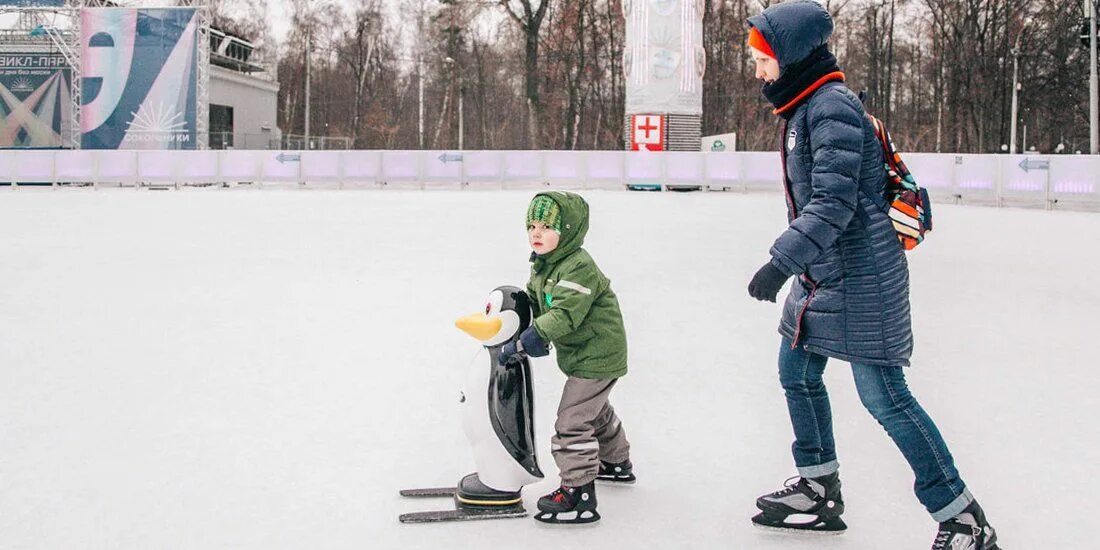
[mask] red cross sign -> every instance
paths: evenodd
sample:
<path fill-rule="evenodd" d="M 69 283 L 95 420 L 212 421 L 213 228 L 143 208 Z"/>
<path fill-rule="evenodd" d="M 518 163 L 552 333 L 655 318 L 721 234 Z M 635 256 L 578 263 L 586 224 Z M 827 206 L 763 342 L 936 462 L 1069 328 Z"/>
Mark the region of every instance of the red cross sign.
<path fill-rule="evenodd" d="M 637 150 L 660 151 L 664 150 L 663 133 L 664 135 L 664 117 L 660 115 L 632 115 L 631 150 Z"/>

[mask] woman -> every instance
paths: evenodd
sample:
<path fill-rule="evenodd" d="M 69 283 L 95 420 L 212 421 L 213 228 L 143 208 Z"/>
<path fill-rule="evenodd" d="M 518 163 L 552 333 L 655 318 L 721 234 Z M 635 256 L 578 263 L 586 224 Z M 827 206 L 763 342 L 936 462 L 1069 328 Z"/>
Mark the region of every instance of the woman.
<path fill-rule="evenodd" d="M 851 362 L 859 398 L 894 441 L 916 474 L 916 495 L 940 526 L 932 549 L 996 550 L 996 534 L 960 477 L 939 431 L 906 387 L 904 371 L 912 352 L 907 263 L 881 197 L 885 177 L 882 150 L 858 98 L 844 85 L 844 76 L 826 45 L 834 25 L 826 9 L 812 0 L 800 0 L 776 5 L 749 19 L 750 45 L 764 93 L 783 121 L 782 146 L 789 225 L 770 248 L 771 259 L 754 275 L 748 290 L 755 299 L 775 302 L 779 289 L 792 275 L 797 278 L 783 308 L 779 370 L 795 435 L 792 449 L 799 475 L 782 490 L 758 498 L 757 505 L 763 512 L 752 519 L 760 527 L 836 534 L 847 529 L 840 517 L 844 510 L 831 423 L 831 413 L 822 375 L 828 358 Z M 806 524 L 788 520 L 794 513 L 814 518 Z"/>

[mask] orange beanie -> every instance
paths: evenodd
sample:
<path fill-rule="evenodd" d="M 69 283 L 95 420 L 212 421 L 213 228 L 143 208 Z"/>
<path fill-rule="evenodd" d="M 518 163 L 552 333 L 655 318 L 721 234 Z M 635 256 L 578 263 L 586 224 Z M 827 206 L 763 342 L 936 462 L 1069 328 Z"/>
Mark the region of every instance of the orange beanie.
<path fill-rule="evenodd" d="M 777 59 L 776 55 L 761 32 L 755 26 L 751 26 L 749 31 L 748 40 L 748 44 L 752 47 L 773 58 L 773 59 Z"/>

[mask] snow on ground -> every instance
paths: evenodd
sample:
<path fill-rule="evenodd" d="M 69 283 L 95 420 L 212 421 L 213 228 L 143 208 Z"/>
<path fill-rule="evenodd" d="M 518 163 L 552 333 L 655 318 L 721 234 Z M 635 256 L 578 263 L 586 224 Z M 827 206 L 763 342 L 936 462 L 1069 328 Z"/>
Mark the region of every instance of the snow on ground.
<path fill-rule="evenodd" d="M 399 488 L 451 484 L 473 467 L 454 409 L 463 371 L 479 345 L 451 325 L 454 318 L 480 309 L 493 286 L 526 282 L 526 248 L 522 217 L 531 192 L 200 191 L 165 192 L 17 190 L 0 193 L 0 547 L 7 549 L 115 549 L 470 548 L 475 547 L 570 548 L 918 549 L 930 546 L 935 526 L 911 494 L 912 475 L 889 439 L 858 402 L 847 365 L 835 361 L 828 371 L 850 528 L 842 538 L 794 539 L 752 529 L 755 496 L 776 488 L 794 471 L 788 449 L 792 437 L 776 372 L 778 306 L 751 301 L 744 288 L 785 222 L 781 195 L 588 192 L 594 218 L 588 248 L 610 277 L 623 305 L 631 348 L 631 371 L 612 395 L 634 446 L 638 486 L 599 489 L 603 522 L 589 529 L 546 529 L 527 519 L 433 525 L 401 525 L 397 514 L 449 503 L 400 499 Z M 938 205 L 937 231 L 911 258 L 917 350 L 909 382 L 944 433 L 961 471 L 1010 549 L 1092 547 L 1091 519 L 1100 512 L 1091 481 L 1100 455 L 1096 414 L 1100 384 L 1096 358 L 1100 217 L 1094 214 Z M 548 444 L 562 377 L 550 360 L 536 361 L 537 431 L 548 480 L 524 491 L 528 508 L 557 482 Z"/>

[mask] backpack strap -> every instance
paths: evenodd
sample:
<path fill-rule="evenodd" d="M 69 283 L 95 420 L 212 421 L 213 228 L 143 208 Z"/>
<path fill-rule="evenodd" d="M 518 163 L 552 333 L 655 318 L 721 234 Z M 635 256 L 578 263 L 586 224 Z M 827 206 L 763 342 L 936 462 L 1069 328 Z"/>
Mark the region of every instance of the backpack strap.
<path fill-rule="evenodd" d="M 867 113 L 868 119 L 872 122 L 875 132 L 883 150 L 885 162 L 890 171 L 887 175 L 898 187 L 918 192 L 917 186 L 914 181 L 910 172 L 895 147 L 891 136 L 882 121 Z"/>

